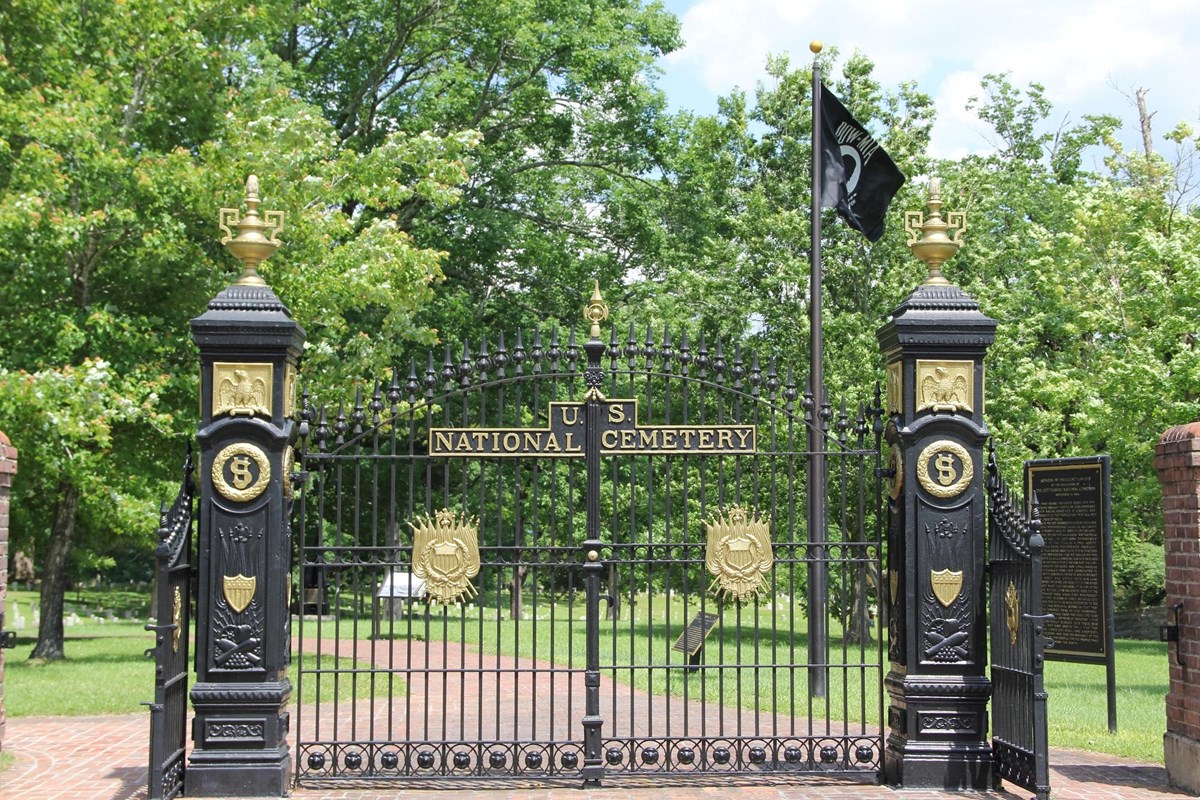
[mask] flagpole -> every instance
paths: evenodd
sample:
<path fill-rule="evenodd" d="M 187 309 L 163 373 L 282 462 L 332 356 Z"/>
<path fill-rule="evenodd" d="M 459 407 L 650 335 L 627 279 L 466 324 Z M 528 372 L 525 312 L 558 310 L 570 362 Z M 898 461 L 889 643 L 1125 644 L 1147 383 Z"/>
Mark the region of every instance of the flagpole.
<path fill-rule="evenodd" d="M 810 459 L 808 473 L 808 529 L 810 549 L 808 577 L 809 657 L 810 669 L 809 688 L 811 696 L 822 697 L 826 695 L 828 652 L 827 609 L 828 601 L 828 581 L 825 545 L 827 536 L 825 514 L 827 476 L 822 411 L 825 400 L 823 367 L 821 216 L 821 91 L 822 87 L 818 55 L 822 49 L 822 43 L 815 40 L 809 44 L 814 56 L 812 72 L 812 166 L 810 268 L 810 354 L 809 389 L 812 400 L 811 423 L 808 432 Z"/>

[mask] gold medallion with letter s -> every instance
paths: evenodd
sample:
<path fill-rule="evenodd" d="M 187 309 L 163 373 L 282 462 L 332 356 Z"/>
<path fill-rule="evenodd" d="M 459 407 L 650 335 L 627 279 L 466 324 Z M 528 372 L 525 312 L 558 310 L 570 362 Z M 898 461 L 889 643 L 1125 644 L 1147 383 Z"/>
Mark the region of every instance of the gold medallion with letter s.
<path fill-rule="evenodd" d="M 260 496 L 269 484 L 271 476 L 270 463 L 264 451 L 256 445 L 246 442 L 239 442 L 227 446 L 218 452 L 212 467 L 212 479 L 214 486 L 219 494 L 229 500 L 237 502 L 247 502 Z"/>
<path fill-rule="evenodd" d="M 924 490 L 935 497 L 942 499 L 950 499 L 958 496 L 969 486 L 974 476 L 974 465 L 970 453 L 960 444 L 951 440 L 940 440 L 927 445 L 920 453 L 916 467 L 918 481 Z"/>

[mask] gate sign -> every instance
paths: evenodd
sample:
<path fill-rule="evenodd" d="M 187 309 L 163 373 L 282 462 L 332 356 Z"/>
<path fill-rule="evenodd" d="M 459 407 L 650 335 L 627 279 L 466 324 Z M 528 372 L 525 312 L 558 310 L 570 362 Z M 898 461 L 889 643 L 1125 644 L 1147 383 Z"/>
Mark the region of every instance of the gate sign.
<path fill-rule="evenodd" d="M 756 453 L 756 427 L 752 425 L 697 426 L 693 425 L 639 426 L 637 422 L 637 400 L 633 399 L 600 400 L 603 415 L 600 430 L 600 450 L 602 455 L 645 454 L 746 455 Z M 431 428 L 429 455 L 447 457 L 537 457 L 580 458 L 584 456 L 584 432 L 585 402 L 550 402 L 549 407 L 549 425 L 544 428 Z"/>

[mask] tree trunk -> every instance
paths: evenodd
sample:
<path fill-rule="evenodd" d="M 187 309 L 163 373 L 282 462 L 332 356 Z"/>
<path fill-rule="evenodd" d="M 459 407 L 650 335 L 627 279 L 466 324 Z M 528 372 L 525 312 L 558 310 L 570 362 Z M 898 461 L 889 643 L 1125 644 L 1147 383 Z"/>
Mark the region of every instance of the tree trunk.
<path fill-rule="evenodd" d="M 1148 113 L 1145 98 L 1148 89 L 1144 88 L 1138 88 L 1135 94 L 1139 118 L 1142 139 L 1145 156 L 1149 159 L 1154 153 L 1153 139 L 1151 127 L 1151 120 L 1155 113 Z"/>
<path fill-rule="evenodd" d="M 41 578 L 40 603 L 40 621 L 37 644 L 29 657 L 53 660 L 64 658 L 64 635 L 63 614 L 68 558 L 72 546 L 76 515 L 79 499 L 79 489 L 71 480 L 63 479 L 59 486 L 59 494 L 55 517 Z"/>
<path fill-rule="evenodd" d="M 851 540 L 856 546 L 849 551 L 853 554 L 853 562 L 851 566 L 849 601 L 849 619 L 844 630 L 846 644 L 864 645 L 872 642 L 872 622 L 869 608 L 867 562 L 868 549 L 865 532 L 859 525 L 854 530 L 850 532 Z"/>

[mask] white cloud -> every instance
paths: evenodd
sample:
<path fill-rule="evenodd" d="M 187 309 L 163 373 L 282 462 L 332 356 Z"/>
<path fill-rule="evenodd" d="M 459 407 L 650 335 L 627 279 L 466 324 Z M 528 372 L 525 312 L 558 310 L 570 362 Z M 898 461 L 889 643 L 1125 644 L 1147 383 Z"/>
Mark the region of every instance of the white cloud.
<path fill-rule="evenodd" d="M 1131 105 L 1112 84 L 1128 91 L 1140 86 L 1150 88 L 1151 110 L 1157 110 L 1156 131 L 1164 132 L 1178 120 L 1198 121 L 1200 102 L 1193 84 L 1200 70 L 1200 3 L 1190 0 L 985 0 L 968 4 L 942 5 L 935 14 L 916 13 L 911 5 L 879 0 L 667 0 L 680 14 L 686 47 L 666 59 L 667 76 L 685 74 L 697 91 L 719 96 L 738 86 L 750 91 L 763 76 L 767 53 L 788 53 L 796 64 L 808 61 L 808 41 L 817 38 L 837 47 L 843 58 L 859 49 L 876 64 L 876 76 L 886 88 L 913 79 L 937 100 L 939 121 L 934 137 L 939 156 L 988 148 L 977 120 L 962 109 L 968 96 L 979 93 L 979 75 L 1009 71 L 1017 87 L 1033 81 L 1043 84 L 1055 108 L 1052 123 L 1086 114 L 1109 113 L 1123 117 L 1127 133 L 1137 130 Z"/>

